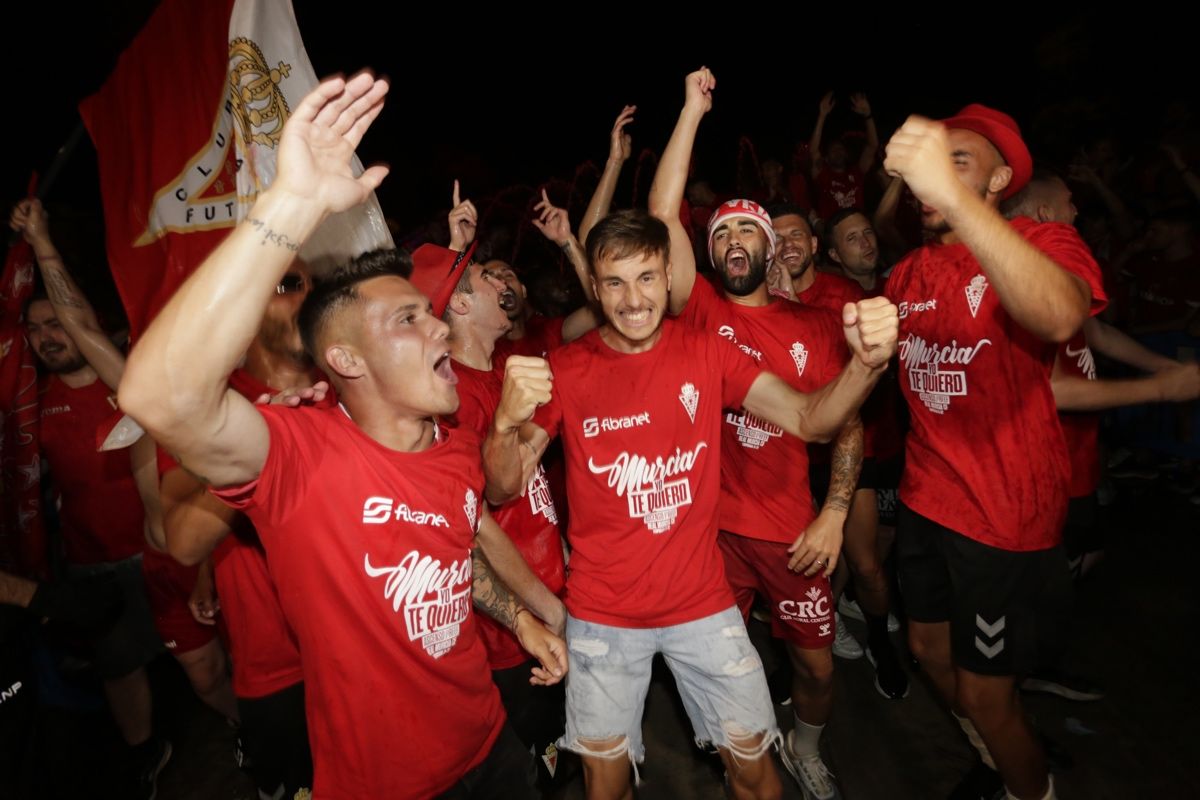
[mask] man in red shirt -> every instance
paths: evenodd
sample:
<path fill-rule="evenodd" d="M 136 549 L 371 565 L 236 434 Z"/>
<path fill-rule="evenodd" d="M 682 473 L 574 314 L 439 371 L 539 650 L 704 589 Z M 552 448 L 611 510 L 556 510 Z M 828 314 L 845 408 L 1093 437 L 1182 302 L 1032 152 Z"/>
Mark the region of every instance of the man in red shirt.
<path fill-rule="evenodd" d="M 838 796 L 836 787 L 820 756 L 819 739 L 833 704 L 834 606 L 829 578 L 834 566 L 810 567 L 792 553 L 803 548 L 829 546 L 837 554 L 862 460 L 863 430 L 857 415 L 838 433 L 833 448 L 831 486 L 819 515 L 808 488 L 808 446 L 743 409 L 727 410 L 722 427 L 721 497 L 719 542 L 728 579 L 743 615 L 748 615 L 757 593 L 763 593 L 771 611 L 772 634 L 785 641 L 794 668 L 791 693 L 795 723 L 782 748 L 783 763 L 808 796 L 824 800 Z M 732 200 L 720 205 L 707 224 L 707 249 L 724 291 L 697 277 L 691 250 L 673 253 L 671 307 L 680 321 L 730 340 L 749 358 L 780 376 L 798 391 L 813 392 L 834 378 L 845 365 L 847 354 L 837 315 L 821 308 L 791 302 L 769 295 L 764 277 L 777 245 L 771 219 L 763 208 L 751 200 Z M 689 75 L 687 102 L 658 166 L 649 200 L 652 213 L 671 229 L 675 242 L 687 239 L 678 216 L 694 139 L 710 94 L 690 90 L 698 83 Z M 898 697 L 908 690 L 895 654 L 888 651 L 890 675 L 899 675 Z"/>
<path fill-rule="evenodd" d="M 500 302 L 507 285 L 471 257 L 473 246 L 465 255 L 428 243 L 413 252 L 412 283 L 432 298 L 433 314 L 442 316 L 450 328 L 450 343 L 460 405 L 448 425 L 472 432 L 483 441 L 501 397 L 502 370 L 495 369 L 494 349 L 511 324 Z M 565 609 L 559 597 L 565 587 L 565 566 L 557 513 L 544 471 L 539 464 L 521 496 L 491 510 L 497 525 L 481 528 L 478 545 L 491 563 L 512 577 L 507 584 L 554 630 L 561 633 L 565 625 Z M 481 618 L 479 625 L 492 673 L 515 733 L 536 754 L 540 786 L 551 787 L 558 764 L 554 742 L 562 730 L 562 687 L 533 687 L 527 677 L 535 663 L 511 631 L 489 618 Z"/>
<path fill-rule="evenodd" d="M 878 241 L 871 221 L 859 207 L 843 208 L 828 219 L 826 230 L 828 243 L 827 254 L 831 261 L 839 268 L 845 277 L 858 283 L 867 296 L 873 296 L 881 291 L 883 283 L 880 279 Z"/>
<path fill-rule="evenodd" d="M 240 737 L 255 783 L 263 794 L 272 796 L 282 784 L 285 797 L 312 786 L 313 769 L 305 714 L 303 670 L 295 637 L 284 615 L 262 544 L 250 521 L 207 491 L 207 487 L 163 453 L 160 459 L 164 528 L 170 554 L 182 564 L 202 564 L 203 581 L 215 585 L 204 599 L 208 612 L 198 616 L 213 625 L 219 608 L 233 659 L 233 683 L 241 722 Z M 241 366 L 230 377 L 230 386 L 253 402 L 290 388 L 321 384 L 301 340 L 296 317 L 312 283 L 306 267 L 297 260 L 277 284 Z M 371 255 L 382 260 L 393 258 L 393 250 Z"/>
<path fill-rule="evenodd" d="M 507 728 L 471 608 L 474 603 L 508 624 L 542 664 L 532 679 L 553 684 L 566 672 L 565 646 L 515 600 L 473 544 L 480 525 L 495 524 L 480 506 L 483 478 L 476 437 L 443 427 L 435 418 L 458 408 L 445 324 L 430 313 L 429 301 L 405 280 L 360 258 L 334 273 L 309 295 L 299 318 L 306 349 L 330 379 L 341 402 L 337 407 L 256 407 L 228 385 L 229 376 L 259 329 L 265 306 L 301 246 L 327 216 L 363 202 L 388 172 L 376 166 L 355 177 L 350 166 L 353 150 L 382 107 L 388 85 L 363 72 L 353 78 L 325 80 L 294 109 L 281 134 L 276 180 L 157 316 L 131 355 L 121 390 L 122 405 L 189 469 L 250 517 L 264 546 L 279 599 L 300 646 L 314 764 L 314 796 L 329 798 L 435 795 L 452 790 L 465 797 L 530 796 L 525 779 L 528 755 Z"/>
<path fill-rule="evenodd" d="M 1097 266 L 1077 233 L 1067 225 L 1003 219 L 996 206 L 1028 182 L 1033 165 L 1015 122 L 1005 114 L 973 104 L 943 123 L 911 116 L 888 143 L 885 168 L 905 181 L 922 204 L 922 220 L 933 241 L 904 257 L 890 275 L 884 294 L 899 305 L 901 316 L 901 391 L 911 410 L 896 551 L 909 616 L 909 645 L 947 703 L 967 716 L 959 720 L 986 762 L 992 760 L 1011 796 L 1028 800 L 1055 796 L 1042 750 L 1022 714 L 1014 678 L 1036 665 L 1039 647 L 1061 611 L 1070 582 L 1061 548 L 1061 528 L 1067 505 L 1068 459 L 1049 381 L 1056 343 L 1068 340 L 1105 301 Z"/>
<path fill-rule="evenodd" d="M 768 209 L 777 243 L 776 256 L 768 267 L 767 280 L 772 293 L 809 305 L 839 311 L 847 303 L 857 302 L 865 296 L 855 282 L 840 275 L 815 267 L 818 239 L 800 209 L 793 205 L 781 204 Z"/>
<path fill-rule="evenodd" d="M 817 193 L 817 213 L 821 221 L 828 221 L 839 209 L 866 206 L 865 185 L 866 177 L 874 164 L 878 146 L 878 137 L 870 106 L 865 94 L 857 93 L 850 96 L 851 110 L 865 121 L 866 142 L 857 163 L 849 165 L 849 152 L 844 139 L 836 139 L 822 150 L 825 123 L 837 103 L 831 90 L 821 100 L 817 119 L 809 146 L 812 157 L 812 170 Z"/>
<path fill-rule="evenodd" d="M 507 364 L 503 395 L 484 449 L 489 500 L 503 500 L 519 494 L 538 455 L 556 433 L 563 434 L 572 516 L 569 537 L 573 548 L 566 600 L 572 669 L 567 688 L 567 731 L 558 744 L 582 755 L 589 798 L 630 798 L 629 763 L 643 760 L 640 721 L 653 656 L 660 651 L 674 673 L 698 742 L 709 742 L 721 752 L 733 797 L 777 797 L 782 789 L 766 752 L 779 736 L 761 666 L 726 578 L 717 539 L 722 408 L 740 408 L 804 440 L 828 440 L 850 419 L 883 368 L 882 356 L 889 351 L 894 308 L 880 297 L 843 310 L 843 330 L 855 357 L 823 388 L 805 395 L 760 368 L 730 341 L 665 318 L 671 290 L 690 295 L 695 276 L 684 273 L 677 285 L 668 263 L 672 253 L 691 248 L 685 234 L 638 210 L 610 214 L 590 232 L 587 246 L 593 286 L 607 320 L 601 328 L 552 353 L 549 360 L 514 357 Z M 793 564 L 812 575 L 828 571 L 837 551 L 836 541 L 802 542 Z M 703 115 L 714 83 L 706 69 L 689 76 L 687 111 Z"/>

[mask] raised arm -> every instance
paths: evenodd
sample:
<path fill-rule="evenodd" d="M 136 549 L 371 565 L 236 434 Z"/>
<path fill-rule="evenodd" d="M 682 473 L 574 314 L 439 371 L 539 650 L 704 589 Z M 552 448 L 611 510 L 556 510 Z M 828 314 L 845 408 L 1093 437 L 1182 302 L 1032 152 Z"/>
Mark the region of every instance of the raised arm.
<path fill-rule="evenodd" d="M 456 179 L 453 184 L 452 199 L 452 208 L 448 215 L 448 224 L 450 232 L 449 249 L 458 252 L 463 252 L 474 241 L 477 232 L 478 218 L 478 213 L 472 201 L 468 200 L 461 200 L 459 183 Z"/>
<path fill-rule="evenodd" d="M 897 215 L 905 186 L 903 179 L 898 177 L 892 177 L 873 216 L 872 223 L 879 240 L 892 249 L 897 256 L 907 252 L 912 247 L 911 243 L 905 240 L 896 223 Z"/>
<path fill-rule="evenodd" d="M 623 130 L 629 123 L 633 122 L 637 107 L 632 105 L 626 105 L 617 117 L 610 134 L 610 150 L 601 178 L 585 212 L 579 230 L 579 241 L 585 244 L 592 228 L 609 213 L 619 177 L 624 164 L 631 157 L 632 147 L 631 136 Z"/>
<path fill-rule="evenodd" d="M 324 81 L 298 105 L 282 131 L 275 182 L 256 200 L 248 215 L 210 255 L 169 301 L 132 352 L 120 390 L 121 407 L 150 431 L 156 440 L 204 482 L 219 486 L 244 483 L 258 476 L 268 452 L 266 422 L 245 398 L 227 389 L 228 377 L 258 331 L 264 309 L 299 248 L 328 214 L 351 208 L 367 199 L 387 173 L 386 167 L 374 166 L 356 178 L 350 166 L 354 149 L 382 107 L 388 84 L 364 72 L 347 81 L 339 78 Z"/>
<path fill-rule="evenodd" d="M 1143 345 L 1117 328 L 1092 316 L 1083 324 L 1083 331 L 1089 347 L 1107 357 L 1147 372 L 1155 372 L 1179 366 L 1179 362 L 1148 349 Z"/>
<path fill-rule="evenodd" d="M 553 206 L 543 188 L 541 201 L 533 209 L 538 216 L 532 220 L 533 225 L 549 240 L 558 246 L 566 255 L 572 266 L 586 298 L 586 304 L 566 317 L 563 322 L 563 338 L 566 343 L 572 341 L 600 324 L 600 314 L 593 308 L 596 301 L 592 287 L 587 259 L 580 243 L 570 231 L 569 218 L 566 210 Z"/>
<path fill-rule="evenodd" d="M 48 218 L 40 200 L 30 197 L 18 204 L 10 216 L 10 226 L 21 233 L 33 249 L 49 298 L 59 322 L 79 349 L 81 354 L 109 388 L 115 390 L 119 384 L 125 367 L 125 356 L 112 342 L 100 326 L 94 310 L 71 276 L 50 236 Z"/>
<path fill-rule="evenodd" d="M 520 495 L 527 485 L 549 441 L 549 437 L 544 430 L 530 421 L 538 406 L 550 402 L 553 379 L 547 360 L 535 357 L 510 356 L 506 364 L 501 399 L 483 446 L 483 462 L 486 479 L 485 498 L 494 505 L 500 505 Z"/>
<path fill-rule="evenodd" d="M 777 376 L 764 372 L 753 383 L 744 401 L 747 410 L 807 442 L 828 442 L 855 416 L 895 352 L 899 321 L 896 307 L 883 296 L 846 304 L 843 310 L 844 331 L 853 356 L 835 378 L 819 390 L 806 394 L 797 391 Z"/>
<path fill-rule="evenodd" d="M 858 163 L 859 171 L 865 174 L 869 173 L 874 164 L 879 144 L 878 133 L 869 102 L 865 93 L 860 92 L 851 95 L 851 107 L 854 112 L 863 118 L 866 136 L 866 142 Z"/>
<path fill-rule="evenodd" d="M 685 80 L 685 103 L 670 140 L 659 162 L 649 195 L 649 212 L 667 226 L 670 233 L 670 262 L 671 290 L 669 298 L 669 312 L 677 315 L 686 307 L 696 276 L 696 263 L 691 241 L 680 220 L 680 210 L 685 191 L 696 132 L 703 117 L 712 107 L 712 93 L 717 81 L 705 66 L 688 75 Z"/>
<path fill-rule="evenodd" d="M 903 178 L 920 200 L 940 212 L 956 235 L 977 259 L 1006 311 L 1022 326 L 1041 339 L 1056 342 L 1066 341 L 1079 329 L 1089 313 L 1092 295 L 1086 282 L 1064 269 L 1027 241 L 975 191 L 959 180 L 955 166 L 963 156 L 951 153 L 946 128 L 938 122 L 914 116 L 906 121 L 888 143 L 885 167 L 889 173 Z M 992 174 L 990 190 L 999 192 L 1004 188 L 1001 169 Z"/>
<path fill-rule="evenodd" d="M 812 174 L 814 179 L 824 165 L 824 160 L 821 155 L 821 145 L 823 134 L 823 129 L 828 116 L 832 111 L 836 103 L 834 93 L 831 89 L 822 98 L 819 105 L 818 115 L 810 141 L 809 148 Z"/>

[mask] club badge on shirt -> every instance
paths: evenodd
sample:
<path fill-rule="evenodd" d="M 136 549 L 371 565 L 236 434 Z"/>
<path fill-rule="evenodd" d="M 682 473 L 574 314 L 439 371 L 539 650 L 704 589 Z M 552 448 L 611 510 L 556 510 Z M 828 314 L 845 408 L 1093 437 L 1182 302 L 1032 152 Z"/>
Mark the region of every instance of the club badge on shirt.
<path fill-rule="evenodd" d="M 682 385 L 679 399 L 688 415 L 691 422 L 695 424 L 695 415 L 699 398 L 699 392 L 692 383 L 688 382 Z"/>
<path fill-rule="evenodd" d="M 977 274 L 969 283 L 965 290 L 969 309 L 972 317 L 975 318 L 984 295 L 988 287 L 987 280 L 983 274 Z"/>
<path fill-rule="evenodd" d="M 792 344 L 789 352 L 797 368 L 798 375 L 802 377 L 808 358 L 808 351 L 801 342 L 797 341 Z"/>

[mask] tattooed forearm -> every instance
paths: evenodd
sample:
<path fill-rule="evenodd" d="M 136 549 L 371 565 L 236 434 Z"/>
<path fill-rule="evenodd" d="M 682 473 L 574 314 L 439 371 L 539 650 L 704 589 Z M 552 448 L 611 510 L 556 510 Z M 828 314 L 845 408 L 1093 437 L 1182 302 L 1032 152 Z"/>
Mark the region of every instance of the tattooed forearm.
<path fill-rule="evenodd" d="M 823 509 L 842 511 L 848 511 L 861 471 L 864 443 L 863 427 L 859 417 L 854 417 L 845 425 L 836 438 L 832 449 L 830 487 Z"/>
<path fill-rule="evenodd" d="M 260 244 L 266 245 L 269 242 L 275 245 L 283 247 L 293 252 L 299 251 L 300 243 L 292 240 L 285 234 L 277 232 L 267 226 L 265 222 L 256 218 L 247 218 L 247 222 L 253 226 L 255 230 L 262 234 L 263 238 Z"/>
<path fill-rule="evenodd" d="M 476 607 L 511 630 L 515 631 L 518 614 L 524 609 L 510 591 L 494 573 L 481 549 L 477 546 L 472 550 L 473 574 L 473 602 Z"/>
<path fill-rule="evenodd" d="M 39 257 L 39 260 L 48 296 L 54 306 L 82 309 L 88 307 L 71 278 L 60 267 L 48 265 L 46 262 L 62 261 L 57 256 Z"/>

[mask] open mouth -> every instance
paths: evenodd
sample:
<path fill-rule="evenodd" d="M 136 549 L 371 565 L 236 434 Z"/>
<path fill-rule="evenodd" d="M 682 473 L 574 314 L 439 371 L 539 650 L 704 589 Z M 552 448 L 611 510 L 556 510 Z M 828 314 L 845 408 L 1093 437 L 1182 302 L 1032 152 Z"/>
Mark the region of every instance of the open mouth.
<path fill-rule="evenodd" d="M 453 369 L 451 357 L 448 350 L 434 364 L 434 372 L 440 378 L 453 385 L 457 384 L 458 378 Z"/>
<path fill-rule="evenodd" d="M 517 306 L 517 298 L 515 294 L 512 290 L 504 290 L 499 295 L 499 304 L 501 309 L 507 312 L 514 310 Z"/>
<path fill-rule="evenodd" d="M 742 275 L 748 273 L 749 269 L 749 261 L 747 256 L 744 251 L 735 250 L 728 253 L 726 257 L 726 269 L 729 274 L 736 275 Z"/>

